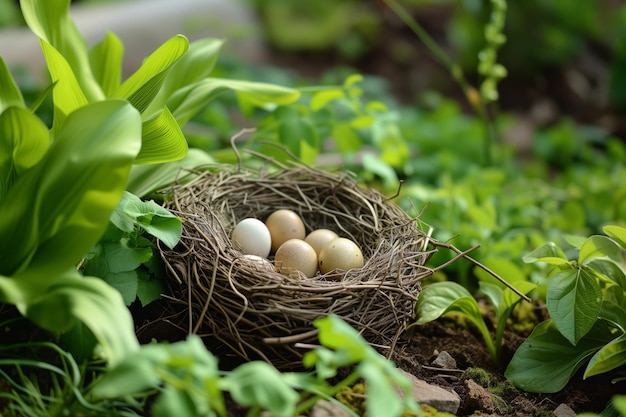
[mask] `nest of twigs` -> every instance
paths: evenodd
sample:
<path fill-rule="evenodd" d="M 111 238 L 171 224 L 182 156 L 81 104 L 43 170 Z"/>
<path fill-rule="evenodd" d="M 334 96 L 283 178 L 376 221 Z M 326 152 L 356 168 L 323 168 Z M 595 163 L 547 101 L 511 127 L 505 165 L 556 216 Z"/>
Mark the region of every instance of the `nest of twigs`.
<path fill-rule="evenodd" d="M 350 173 L 331 173 L 306 166 L 290 165 L 277 170 L 262 169 L 258 170 L 231 166 L 196 172 L 193 180 L 173 186 L 168 208 L 184 219 L 182 240 L 174 250 L 162 249 L 162 256 L 169 272 L 171 296 L 185 306 L 180 325 L 246 360 L 262 358 L 278 366 L 298 362 L 308 347 L 316 342 L 316 330 L 312 323 L 316 319 L 333 313 L 353 326 L 375 347 L 390 350 L 414 317 L 414 306 L 421 288 L 419 283 L 435 271 L 425 265 L 434 251 L 429 229 L 424 231 L 418 220 L 377 191 L 360 186 Z M 264 221 L 269 214 L 278 209 L 289 209 L 298 213 L 303 220 L 308 232 L 320 228 L 327 228 L 355 241 L 361 248 L 366 262 L 362 268 L 296 279 L 266 270 L 245 258 L 232 244 L 229 237 L 233 227 L 243 218 L 254 217 Z"/>

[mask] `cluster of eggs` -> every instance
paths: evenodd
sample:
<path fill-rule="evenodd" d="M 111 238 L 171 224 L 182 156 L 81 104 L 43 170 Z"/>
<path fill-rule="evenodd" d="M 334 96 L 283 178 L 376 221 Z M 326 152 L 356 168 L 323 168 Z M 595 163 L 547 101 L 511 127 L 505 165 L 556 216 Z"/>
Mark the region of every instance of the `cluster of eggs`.
<path fill-rule="evenodd" d="M 246 257 L 257 263 L 263 268 L 276 271 L 285 275 L 298 276 L 298 271 L 309 277 L 314 277 L 318 272 L 325 274 L 334 270 L 346 270 L 363 267 L 364 263 L 362 252 L 356 243 L 349 239 L 340 237 L 334 232 L 328 229 L 318 229 L 306 234 L 304 223 L 298 214 L 290 210 L 282 209 L 274 212 L 266 219 L 265 223 L 255 218 L 246 218 L 240 221 L 233 229 L 231 233 L 231 241 L 236 248 L 244 253 Z M 274 253 L 274 266 L 266 259 Z"/>

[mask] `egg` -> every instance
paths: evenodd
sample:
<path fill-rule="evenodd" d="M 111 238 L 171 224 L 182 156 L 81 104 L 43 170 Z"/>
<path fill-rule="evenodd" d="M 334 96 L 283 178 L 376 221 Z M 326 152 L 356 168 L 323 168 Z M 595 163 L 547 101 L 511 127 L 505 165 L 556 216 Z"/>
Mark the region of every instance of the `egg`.
<path fill-rule="evenodd" d="M 317 255 L 314 249 L 307 243 L 303 240 L 299 239 L 289 239 L 280 246 L 276 252 L 274 260 L 276 271 L 284 275 L 293 276 L 297 276 L 299 271 L 308 277 L 313 277 L 317 271 Z"/>
<path fill-rule="evenodd" d="M 305 241 L 311 245 L 318 255 L 324 245 L 330 241 L 335 239 L 339 237 L 336 233 L 328 229 L 317 229 L 308 234 L 305 238 Z"/>
<path fill-rule="evenodd" d="M 244 258 L 253 264 L 259 269 L 268 271 L 273 272 L 275 271 L 273 264 L 268 260 L 260 256 L 251 254 L 246 254 L 242 257 Z"/>
<path fill-rule="evenodd" d="M 233 229 L 231 233 L 231 241 L 234 247 L 246 254 L 254 255 L 262 257 L 266 257 L 270 254 L 272 238 L 269 230 L 263 222 L 254 218 L 245 218 L 238 223 Z"/>
<path fill-rule="evenodd" d="M 271 239 L 271 250 L 276 252 L 281 245 L 288 240 L 293 239 L 299 239 L 303 240 L 305 237 L 305 227 L 302 220 L 298 214 L 290 210 L 285 209 L 281 209 L 272 213 L 266 220 L 265 224 L 270 231 Z"/>
<path fill-rule="evenodd" d="M 325 274 L 336 269 L 341 270 L 346 270 L 363 267 L 364 263 L 364 259 L 361 251 L 357 244 L 351 240 L 346 238 L 337 238 L 325 244 L 321 250 L 318 259 L 319 268 L 321 273 Z"/>

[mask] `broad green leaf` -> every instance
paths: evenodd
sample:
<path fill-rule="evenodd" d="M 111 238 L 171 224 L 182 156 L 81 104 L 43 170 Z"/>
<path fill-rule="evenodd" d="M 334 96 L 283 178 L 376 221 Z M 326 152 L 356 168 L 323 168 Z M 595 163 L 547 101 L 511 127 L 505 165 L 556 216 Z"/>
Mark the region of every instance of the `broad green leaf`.
<path fill-rule="evenodd" d="M 221 384 L 222 388 L 228 391 L 237 403 L 246 407 L 258 407 L 262 410 L 268 410 L 271 415 L 279 417 L 292 417 L 295 413 L 296 406 L 300 396 L 284 380 L 281 373 L 269 364 L 261 361 L 253 361 L 241 365 L 222 378 Z"/>
<path fill-rule="evenodd" d="M 332 130 L 332 137 L 333 137 L 338 150 L 342 153 L 350 153 L 355 152 L 361 149 L 362 145 L 362 141 L 358 134 L 351 127 L 348 123 L 336 123 Z"/>
<path fill-rule="evenodd" d="M 546 296 L 547 307 L 551 317 L 565 338 L 575 345 L 593 326 L 597 319 L 601 306 L 603 295 L 599 285 L 594 277 L 582 269 L 574 269 L 559 272 L 550 279 Z"/>
<path fill-rule="evenodd" d="M 179 160 L 185 157 L 188 150 L 187 141 L 178 124 L 169 110 L 165 107 L 161 112 L 143 123 L 142 132 L 143 137 L 141 150 L 136 159 L 134 164 L 155 164 L 169 162 Z"/>
<path fill-rule="evenodd" d="M 88 104 L 88 100 L 83 91 L 70 65 L 60 53 L 50 44 L 42 39 L 41 43 L 44 54 L 52 81 L 55 85 L 53 90 L 54 112 L 54 118 L 53 127 L 56 133 L 60 129 L 65 120 L 68 115 L 79 108 Z"/>
<path fill-rule="evenodd" d="M 568 234 L 566 234 L 562 237 L 564 237 L 565 241 L 571 245 L 573 247 L 577 249 L 580 249 L 587 239 L 587 237 L 585 236 L 574 235 Z"/>
<path fill-rule="evenodd" d="M 90 102 L 104 99 L 104 96 L 93 76 L 89 62 L 86 43 L 69 15 L 70 0 L 21 0 L 20 4 L 24 18 L 31 31 L 39 37 L 43 44 L 48 44 L 62 56 L 72 70 L 81 89 Z M 46 52 L 46 60 L 50 67 L 50 61 Z"/>
<path fill-rule="evenodd" d="M 59 332 L 69 329 L 77 319 L 81 321 L 89 328 L 100 344 L 105 358 L 111 365 L 115 365 L 139 347 L 135 334 L 132 316 L 124 304 L 119 293 L 100 279 L 81 276 L 74 270 L 56 276 L 35 274 L 31 271 L 9 278 L 0 276 L 0 287 L 1 293 L 7 294 L 6 288 L 10 286 L 14 287 L 10 292 L 21 293 L 20 299 L 14 301 L 21 313 L 43 328 L 52 331 Z"/>
<path fill-rule="evenodd" d="M 626 289 L 626 272 L 621 263 L 613 261 L 614 260 L 603 258 L 594 258 L 587 263 L 584 268 L 591 272 L 599 274 L 602 279 L 608 279 L 614 282 L 620 286 L 620 288 Z"/>
<path fill-rule="evenodd" d="M 122 195 L 131 165 L 141 146 L 141 122 L 139 114 L 128 103 L 118 100 L 98 102 L 82 108 L 71 114 L 41 162 L 22 175 L 0 203 L 0 237 L 0 251 L 3 255 L 0 274 L 11 275 L 26 268 L 34 268 L 45 277 L 54 276 L 77 264 L 83 256 L 95 245 L 107 226 L 110 215 Z"/>
<path fill-rule="evenodd" d="M 372 416 L 378 416 L 397 417 L 401 416 L 405 409 L 404 401 L 398 396 L 398 392 L 394 389 L 394 385 L 390 383 L 387 377 L 379 368 L 368 362 L 363 362 L 358 367 L 359 371 L 367 382 L 365 393 L 367 397 L 366 405 L 367 415 Z M 402 394 L 407 395 L 407 393 Z"/>
<path fill-rule="evenodd" d="M 108 261 L 109 265 L 109 272 L 114 273 L 133 271 L 152 257 L 152 250 L 148 247 L 129 247 L 126 240 L 119 240 L 121 241 L 101 242 L 102 248 L 104 255 Z"/>
<path fill-rule="evenodd" d="M 495 359 L 496 355 L 496 349 L 488 329 L 483 319 L 476 300 L 465 288 L 456 282 L 447 281 L 431 284 L 422 290 L 416 303 L 417 324 L 423 324 L 437 319 L 443 315 L 450 312 L 457 312 L 463 314 L 474 324 L 481 334 L 490 352 Z"/>
<path fill-rule="evenodd" d="M 542 262 L 554 265 L 560 265 L 568 263 L 567 257 L 563 251 L 557 245 L 552 242 L 549 242 L 542 245 L 534 250 L 523 257 L 524 262 L 529 263 Z"/>
<path fill-rule="evenodd" d="M 199 413 L 189 391 L 170 385 L 166 385 L 161 391 L 160 395 L 156 399 L 151 409 L 151 414 L 155 417 L 168 417 L 176 415 L 183 416 L 191 416 L 206 415 L 210 417 L 216 416 L 213 414 Z"/>
<path fill-rule="evenodd" d="M 181 89 L 170 97 L 166 104 L 178 122 L 182 126 L 209 103 L 225 90 L 231 90 L 244 97 L 255 105 L 265 108 L 293 103 L 299 98 L 300 93 L 294 89 L 265 83 L 215 78 L 206 78 Z"/>
<path fill-rule="evenodd" d="M 620 329 L 622 333 L 626 333 L 626 309 L 615 303 L 610 301 L 605 300 L 602 304 L 598 317 L 607 321 L 616 327 Z"/>
<path fill-rule="evenodd" d="M 381 178 L 385 189 L 397 189 L 399 182 L 397 174 L 395 170 L 391 166 L 376 155 L 368 152 L 362 155 L 362 159 L 363 169 L 367 172 L 373 173 Z"/>
<path fill-rule="evenodd" d="M 119 86 L 121 81 L 124 50 L 124 46 L 120 39 L 113 33 L 107 32 L 104 39 L 93 47 L 89 52 L 90 65 L 93 71 L 96 80 L 102 89 L 106 97 L 110 97 Z"/>
<path fill-rule="evenodd" d="M 126 188 L 128 191 L 139 197 L 145 197 L 172 184 L 176 181 L 182 181 L 193 176 L 188 170 L 189 169 L 206 166 L 215 162 L 211 156 L 204 151 L 195 148 L 191 148 L 183 159 L 163 164 L 141 165 L 133 165 Z"/>
<path fill-rule="evenodd" d="M 0 57 L 0 114 L 7 108 L 12 106 L 25 107 L 23 97 L 19 88 L 15 82 L 4 60 Z"/>
<path fill-rule="evenodd" d="M 38 117 L 28 110 L 22 107 L 10 107 L 0 114 L 0 200 L 6 194 L 18 177 L 41 160 L 50 146 L 50 138 L 48 129 Z"/>
<path fill-rule="evenodd" d="M 584 378 L 606 373 L 626 364 L 626 334 L 622 334 L 600 349 L 591 359 L 584 373 Z"/>
<path fill-rule="evenodd" d="M 487 258 L 483 260 L 483 264 L 502 278 L 509 283 L 526 281 L 526 276 L 519 266 L 509 259 L 501 256 L 491 256 L 487 255 Z M 497 285 L 501 287 L 504 285 L 490 274 L 480 268 L 476 267 L 473 271 L 481 282 L 486 282 Z"/>
<path fill-rule="evenodd" d="M 619 243 L 622 249 L 626 250 L 626 228 L 614 225 L 608 225 L 603 228 L 604 233 Z"/>
<path fill-rule="evenodd" d="M 137 297 L 143 307 L 160 298 L 165 291 L 161 281 L 157 278 L 152 278 L 148 273 L 140 269 L 136 271 L 138 275 Z"/>
<path fill-rule="evenodd" d="M 162 86 L 157 95 L 145 112 L 149 115 L 155 113 L 166 104 L 167 100 L 177 91 L 208 76 L 214 68 L 218 58 L 219 52 L 225 41 L 218 39 L 209 38 L 199 40 L 191 43 L 187 51 L 177 62 L 173 64 L 165 77 Z"/>
<path fill-rule="evenodd" d="M 574 346 L 562 335 L 552 321 L 548 320 L 537 325 L 529 337 L 520 346 L 514 355 L 505 372 L 505 376 L 518 387 L 529 392 L 554 393 L 560 391 L 577 371 L 603 346 L 610 341 L 613 337 L 602 321 L 598 321 L 590 331 Z"/>
<path fill-rule="evenodd" d="M 181 35 L 176 35 L 165 42 L 146 58 L 138 70 L 134 73 L 126 80 L 112 93 L 111 97 L 116 97 L 127 98 L 141 112 L 147 108 L 151 101 L 156 95 L 169 68 L 187 51 L 189 44 L 187 38 Z"/>
<path fill-rule="evenodd" d="M 123 230 L 127 231 L 130 221 L 145 230 L 146 232 L 159 239 L 168 247 L 173 248 L 178 242 L 182 233 L 182 220 L 166 209 L 152 201 L 142 201 L 131 193 L 125 192 L 123 198 L 111 217 L 111 221 L 118 227 Z"/>
<path fill-rule="evenodd" d="M 323 90 L 318 92 L 313 95 L 310 101 L 310 106 L 313 111 L 318 111 L 325 107 L 330 103 L 336 100 L 344 99 L 346 97 L 345 93 L 343 89 L 335 88 L 331 88 L 333 89 Z"/>
<path fill-rule="evenodd" d="M 138 276 L 136 270 L 127 270 L 122 272 L 112 273 L 100 278 L 105 282 L 120 293 L 126 306 L 130 306 L 137 298 L 138 282 Z"/>
<path fill-rule="evenodd" d="M 608 258 L 618 262 L 623 261 L 619 245 L 613 240 L 605 236 L 596 235 L 588 238 L 580 249 L 578 260 L 579 264 L 583 265 L 597 258 Z"/>

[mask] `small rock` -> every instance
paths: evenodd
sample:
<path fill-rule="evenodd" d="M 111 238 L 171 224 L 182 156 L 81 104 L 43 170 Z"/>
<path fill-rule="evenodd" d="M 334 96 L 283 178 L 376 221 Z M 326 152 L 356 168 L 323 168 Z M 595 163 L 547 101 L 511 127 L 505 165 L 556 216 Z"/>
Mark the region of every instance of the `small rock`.
<path fill-rule="evenodd" d="M 465 381 L 467 389 L 466 406 L 476 411 L 482 411 L 492 413 L 496 411 L 496 407 L 491 393 L 486 389 L 471 379 Z"/>
<path fill-rule="evenodd" d="M 430 384 L 420 379 L 408 372 L 398 369 L 408 379 L 411 384 L 413 397 L 418 404 L 427 404 L 439 411 L 454 414 L 458 411 L 460 404 L 460 397 L 455 391 L 448 391 L 441 387 L 436 385 Z M 401 390 L 397 388 L 397 392 L 401 395 L 404 393 Z"/>
<path fill-rule="evenodd" d="M 445 369 L 456 369 L 457 365 L 455 359 L 446 351 L 442 351 L 437 354 L 437 357 L 430 363 L 433 365 Z"/>
<path fill-rule="evenodd" d="M 576 412 L 570 407 L 566 404 L 562 403 L 555 409 L 553 413 L 554 413 L 555 417 L 574 417 L 576 416 Z"/>
<path fill-rule="evenodd" d="M 311 410 L 310 417 L 350 417 L 349 413 L 339 405 L 333 402 L 328 401 L 324 400 L 318 400 Z"/>

